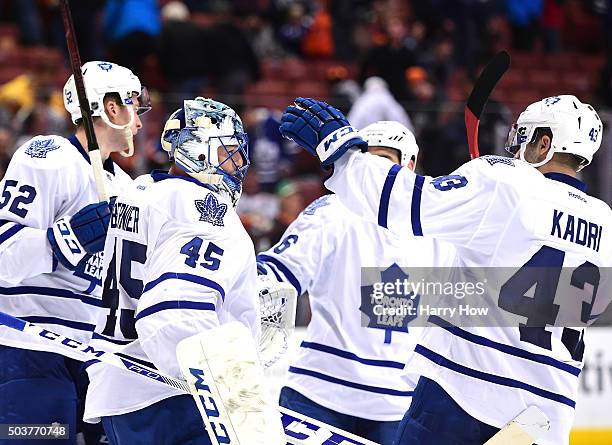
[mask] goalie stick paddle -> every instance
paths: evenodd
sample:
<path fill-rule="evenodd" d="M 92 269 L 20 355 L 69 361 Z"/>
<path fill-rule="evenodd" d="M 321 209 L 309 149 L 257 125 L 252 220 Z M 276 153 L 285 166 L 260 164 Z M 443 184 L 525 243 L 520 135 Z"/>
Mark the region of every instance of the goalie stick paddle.
<path fill-rule="evenodd" d="M 63 355 L 84 362 L 95 360 L 141 376 L 142 378 L 157 382 L 200 398 L 207 418 L 202 420 L 206 423 L 214 423 L 220 421 L 213 394 L 207 391 L 202 386 L 195 395 L 185 380 L 175 378 L 141 364 L 136 360 L 124 354 L 120 356 L 96 346 L 89 345 L 53 332 L 0 311 L 0 326 L 4 326 L 38 339 L 40 344 L 46 344 L 45 350 Z M 282 422 L 288 444 L 295 445 L 331 445 L 336 444 L 373 445 L 377 444 L 283 407 L 279 407 Z M 198 373 L 198 378 L 204 378 L 204 374 Z M 217 439 L 211 438 L 212 442 Z"/>
<path fill-rule="evenodd" d="M 501 51 L 495 55 L 485 67 L 476 81 L 464 109 L 465 124 L 466 126 L 469 152 L 472 159 L 479 157 L 478 138 L 478 129 L 482 113 L 492 91 L 501 78 L 508 69 L 510 65 L 510 55 L 505 51 Z"/>
<path fill-rule="evenodd" d="M 74 78 L 78 101 L 87 140 L 87 147 L 93 171 L 98 197 L 102 201 L 108 201 L 108 197 L 104 181 L 104 175 L 101 156 L 97 139 L 95 134 L 92 114 L 89 102 L 87 98 L 81 67 L 81 62 L 72 18 L 69 5 L 69 0 L 60 0 L 60 8 L 64 27 L 67 46 L 71 68 Z"/>

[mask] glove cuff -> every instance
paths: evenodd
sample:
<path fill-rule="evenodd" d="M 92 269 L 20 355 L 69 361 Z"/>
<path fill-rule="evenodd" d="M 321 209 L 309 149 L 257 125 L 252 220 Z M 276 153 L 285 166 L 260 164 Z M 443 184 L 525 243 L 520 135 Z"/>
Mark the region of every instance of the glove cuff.
<path fill-rule="evenodd" d="M 69 217 L 63 217 L 56 221 L 47 231 L 47 238 L 51 246 L 55 256 L 61 264 L 70 269 L 74 270 L 87 253 L 76 237 L 71 226 Z"/>
<path fill-rule="evenodd" d="M 320 142 L 316 148 L 316 152 L 323 166 L 327 166 L 332 164 L 344 154 L 348 149 L 356 146 L 360 148 L 368 145 L 359 135 L 358 131 L 353 126 L 344 126 L 331 133 Z"/>

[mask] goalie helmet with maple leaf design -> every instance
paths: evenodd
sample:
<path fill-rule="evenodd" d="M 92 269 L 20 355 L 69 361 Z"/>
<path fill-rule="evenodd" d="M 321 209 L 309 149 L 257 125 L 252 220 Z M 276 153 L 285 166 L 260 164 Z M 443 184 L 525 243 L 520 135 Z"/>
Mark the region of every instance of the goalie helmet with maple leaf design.
<path fill-rule="evenodd" d="M 243 127 L 241 119 L 233 109 L 223 103 L 207 98 L 197 97 L 196 99 L 184 101 L 184 106 L 173 113 L 166 122 L 161 138 L 162 148 L 167 151 L 171 160 L 189 175 L 228 197 L 236 208 L 241 193 L 243 181 L 250 163 L 248 156 L 248 139 Z"/>

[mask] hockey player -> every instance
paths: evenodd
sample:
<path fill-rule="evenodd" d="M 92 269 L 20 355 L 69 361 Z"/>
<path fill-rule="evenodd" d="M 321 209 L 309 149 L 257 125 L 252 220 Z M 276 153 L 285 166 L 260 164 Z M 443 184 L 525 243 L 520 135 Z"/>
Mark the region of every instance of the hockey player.
<path fill-rule="evenodd" d="M 184 100 L 184 108 L 175 111 L 166 122 L 161 138 L 162 145 L 173 162 L 169 172 L 155 172 L 137 179 L 132 190 L 118 197 L 113 212 L 104 252 L 104 304 L 107 311 L 97 321 L 94 342 L 134 357 L 171 375 L 182 378 L 175 351 L 180 340 L 230 321 L 239 321 L 248 327 L 256 339 L 259 335 L 259 320 L 255 254 L 253 244 L 235 212 L 240 194 L 242 181 L 249 165 L 246 136 L 240 119 L 228 106 L 210 99 Z M 111 444 L 211 444 L 192 396 L 103 364 L 93 364 L 87 369 L 90 379 L 85 411 L 85 421 L 94 422 L 101 418 Z"/>
<path fill-rule="evenodd" d="M 410 401 L 418 376 L 407 373 L 403 362 L 397 359 L 414 349 L 420 328 L 408 328 L 404 323 L 386 329 L 362 326 L 363 309 L 361 286 L 361 267 L 383 267 L 392 273 L 400 266 L 449 266 L 453 256 L 442 245 L 430 239 L 401 237 L 372 223 L 357 217 L 342 205 L 336 195 L 326 195 L 311 203 L 289 227 L 278 244 L 257 257 L 260 271 L 293 284 L 299 294 L 308 291 L 312 317 L 297 357 L 291 364 L 285 387 L 281 389 L 280 401 L 281 405 L 381 444 L 390 444 Z M 369 143 L 368 151 L 394 162 L 396 171 L 405 168 L 414 170 L 418 153 L 418 146 L 412 133 L 400 123 L 392 121 L 379 121 L 364 128 L 359 134 Z"/>
<path fill-rule="evenodd" d="M 77 128 L 75 134 L 68 138 L 52 135 L 34 137 L 17 149 L 0 184 L 0 310 L 81 341 L 89 342 L 94 327 L 96 311 L 101 310 L 101 253 L 110 215 L 108 203 L 98 201 L 74 80 L 72 75 L 64 86 L 64 104 Z M 82 400 L 77 400 L 78 375 L 81 364 L 55 353 L 39 351 L 36 345 L 0 327 L 0 424 L 49 424 L 56 422 L 69 425 L 70 443 L 75 443 L 78 404 L 82 414 Z M 124 133 L 127 126 L 135 135 L 142 126 L 138 115 L 148 109 L 139 79 L 129 70 L 112 62 L 87 62 L 82 68 L 87 94 L 93 114 L 95 130 L 106 172 L 105 180 L 111 196 L 131 180 L 109 157 L 111 153 L 125 151 L 129 146 Z"/>
<path fill-rule="evenodd" d="M 339 112 L 323 102 L 300 98 L 284 112 L 280 132 L 319 156 L 323 164 L 334 164 L 334 174 L 325 184 L 338 195 L 342 203 L 369 220 L 384 225 L 400 236 L 412 235 L 440 238 L 456 245 L 459 265 L 492 267 L 491 273 L 509 277 L 497 294 L 490 290 L 488 296 L 499 308 L 497 314 L 521 317 L 514 327 L 460 327 L 438 317 L 429 320 L 442 328 L 427 328 L 407 366 L 422 375 L 395 442 L 399 444 L 482 444 L 505 424 L 529 406 L 538 406 L 550 420 L 551 428 L 538 443 L 545 445 L 567 444 L 573 419 L 580 371 L 583 365 L 584 327 L 604 311 L 610 300 L 610 267 L 612 263 L 612 213 L 609 206 L 585 193 L 585 184 L 575 177 L 578 170 L 590 163 L 601 142 L 602 124 L 594 109 L 571 95 L 549 97 L 532 104 L 521 114 L 510 135 L 508 147 L 516 159 L 486 156 L 467 163 L 450 175 L 434 178 L 415 175 L 406 168 L 396 173 L 390 162 L 355 150 L 367 146 Z M 573 297 L 559 302 L 554 299 L 561 291 Z M 546 267 L 549 272 L 538 271 L 535 267 Z M 515 274 L 503 272 L 514 267 Z"/>

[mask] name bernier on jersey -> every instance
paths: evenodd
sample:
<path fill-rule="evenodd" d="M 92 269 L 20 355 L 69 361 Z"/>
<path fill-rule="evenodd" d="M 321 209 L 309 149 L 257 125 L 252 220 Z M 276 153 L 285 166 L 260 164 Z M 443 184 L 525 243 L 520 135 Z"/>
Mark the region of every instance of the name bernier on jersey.
<path fill-rule="evenodd" d="M 110 227 L 125 231 L 127 232 L 138 233 L 138 229 L 139 215 L 140 211 L 138 207 L 129 205 L 124 203 L 119 202 L 114 205 L 110 223 Z"/>
<path fill-rule="evenodd" d="M 587 247 L 599 252 L 600 243 L 602 237 L 603 227 L 597 224 L 556 209 L 555 208 L 552 220 L 552 227 L 550 235 Z"/>

